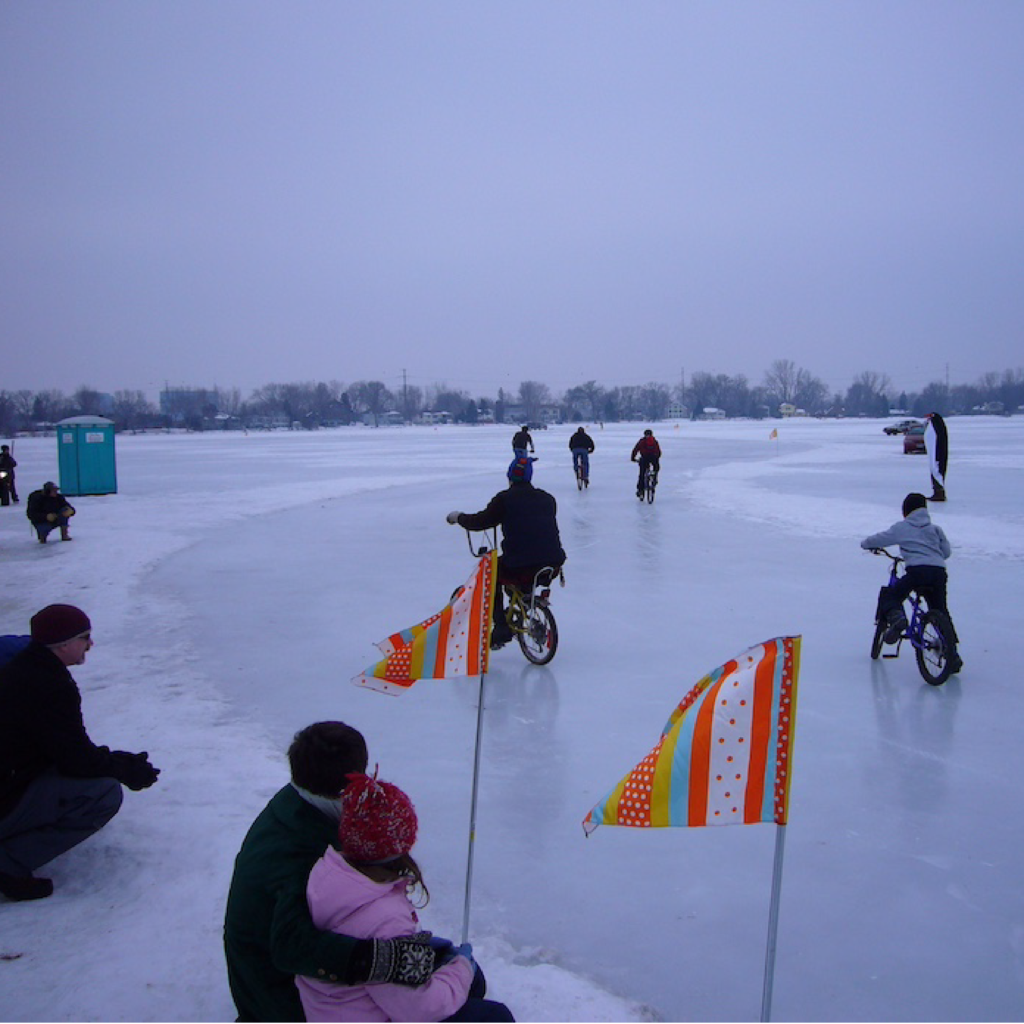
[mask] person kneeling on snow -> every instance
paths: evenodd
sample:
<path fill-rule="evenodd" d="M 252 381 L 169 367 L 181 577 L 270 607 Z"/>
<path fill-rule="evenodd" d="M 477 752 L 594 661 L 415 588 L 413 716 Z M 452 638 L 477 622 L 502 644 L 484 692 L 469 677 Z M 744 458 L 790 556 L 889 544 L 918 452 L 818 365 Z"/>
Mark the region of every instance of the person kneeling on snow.
<path fill-rule="evenodd" d="M 10 900 L 44 899 L 54 891 L 51 879 L 35 877 L 33 872 L 98 831 L 118 812 L 122 801 L 122 784 L 135 791 L 150 787 L 159 775 L 145 752 L 136 754 L 95 745 L 87 734 L 82 717 L 80 692 L 68 668 L 83 663 L 92 645 L 90 621 L 84 612 L 72 605 L 53 604 L 36 613 L 30 621 L 30 636 L 21 651 L 0 668 L 0 892 Z"/>
<path fill-rule="evenodd" d="M 55 529 L 60 529 L 61 541 L 71 541 L 68 526 L 70 517 L 75 514 L 75 509 L 59 491 L 57 485 L 52 482 L 45 482 L 42 489 L 30 493 L 26 507 L 26 514 L 36 531 L 39 543 L 46 543 L 49 533 Z"/>
<path fill-rule="evenodd" d="M 429 981 L 435 965 L 435 946 L 449 948 L 452 944 L 425 934 L 392 938 L 364 938 L 318 930 L 311 918 L 305 890 L 311 868 L 330 846 L 337 847 L 341 800 L 350 772 L 366 772 L 368 753 L 362 733 L 343 722 L 328 721 L 311 724 L 296 734 L 288 752 L 292 781 L 276 793 L 249 829 L 237 856 L 226 905 L 224 940 L 229 985 L 240 1021 L 303 1021 L 304 1015 L 295 976 L 300 975 L 346 986 L 382 983 L 417 986 Z"/>
<path fill-rule="evenodd" d="M 390 938 L 422 934 L 416 909 L 425 905 L 430 896 L 411 850 L 417 835 L 418 819 L 410 798 L 397 786 L 360 773 L 351 773 L 341 794 L 337 849 L 329 848 L 313 867 L 307 885 L 307 898 L 314 923 L 321 928 L 352 936 Z M 450 949 L 443 962 L 425 984 L 413 988 L 391 984 L 341 986 L 318 979 L 300 977 L 296 979 L 307 1021 L 514 1021 L 506 1005 L 485 998 L 486 982 L 468 944 Z M 420 896 L 415 905 L 409 895 Z"/>
<path fill-rule="evenodd" d="M 947 572 L 944 563 L 951 553 L 951 547 L 943 530 L 931 522 L 926 506 L 927 500 L 923 494 L 912 492 L 905 497 L 902 508 L 904 518 L 882 532 L 870 536 L 861 541 L 861 547 L 868 550 L 884 548 L 892 544 L 898 545 L 905 564 L 905 573 L 894 586 L 882 586 L 878 599 L 876 619 L 889 623 L 884 639 L 886 643 L 896 643 L 908 625 L 903 603 L 913 590 L 924 597 L 930 609 L 945 612 L 953 633 L 953 647 L 949 654 L 950 671 L 956 675 L 963 666 L 956 647 L 958 640 L 947 605 Z"/>

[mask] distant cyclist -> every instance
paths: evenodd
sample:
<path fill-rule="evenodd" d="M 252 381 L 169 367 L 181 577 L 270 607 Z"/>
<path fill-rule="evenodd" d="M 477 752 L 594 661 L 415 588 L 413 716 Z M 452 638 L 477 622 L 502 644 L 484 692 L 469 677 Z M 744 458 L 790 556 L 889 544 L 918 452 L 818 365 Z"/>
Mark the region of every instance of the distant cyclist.
<path fill-rule="evenodd" d="M 579 473 L 582 464 L 582 477 L 585 485 L 589 483 L 589 454 L 593 452 L 595 448 L 594 442 L 581 425 L 570 438 L 568 444 L 573 456 L 574 473 Z"/>
<path fill-rule="evenodd" d="M 644 493 L 644 478 L 648 465 L 653 466 L 656 475 L 659 471 L 661 450 L 660 446 L 655 438 L 651 429 L 645 429 L 643 435 L 632 450 L 631 461 L 639 462 L 639 473 L 637 485 L 637 497 L 642 497 Z"/>
<path fill-rule="evenodd" d="M 520 430 L 515 433 L 512 440 L 512 445 L 515 456 L 520 457 L 526 457 L 528 453 L 528 448 L 530 453 L 535 453 L 534 443 L 528 429 L 528 425 L 523 425 Z"/>

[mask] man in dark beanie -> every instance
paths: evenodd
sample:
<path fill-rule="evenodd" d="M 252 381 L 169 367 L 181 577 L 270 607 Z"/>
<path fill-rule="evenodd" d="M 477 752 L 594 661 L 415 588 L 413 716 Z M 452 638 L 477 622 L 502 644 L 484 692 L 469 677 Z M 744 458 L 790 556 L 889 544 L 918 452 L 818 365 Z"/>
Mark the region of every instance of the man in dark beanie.
<path fill-rule="evenodd" d="M 485 508 L 475 513 L 452 511 L 446 517 L 448 523 L 462 526 L 465 530 L 482 532 L 501 526 L 502 532 L 501 553 L 498 560 L 498 582 L 531 590 L 539 572 L 549 568 L 546 583 L 557 576 L 566 559 L 557 523 L 557 504 L 553 495 L 532 485 L 534 459 L 518 455 L 507 469 L 508 488 L 495 494 Z M 491 649 L 498 649 L 513 639 L 514 634 L 505 619 L 503 586 L 495 589 Z"/>
<path fill-rule="evenodd" d="M 431 977 L 435 956 L 428 934 L 390 939 L 358 939 L 315 928 L 305 893 L 309 874 L 328 846 L 337 847 L 342 793 L 352 772 L 365 772 L 368 756 L 363 734 L 343 722 L 327 721 L 312 724 L 296 734 L 288 753 L 292 779 L 271 800 L 252 825 L 237 856 L 226 906 L 224 941 L 229 983 L 240 1021 L 301 1021 L 305 1019 L 295 976 L 303 975 L 342 985 L 389 983 L 419 986 Z"/>
<path fill-rule="evenodd" d="M 54 604 L 40 610 L 30 621 L 31 638 L 25 647 L 0 669 L 0 894 L 13 901 L 47 898 L 53 891 L 52 880 L 33 876 L 34 871 L 95 833 L 115 815 L 122 802 L 122 784 L 136 791 L 152 786 L 160 772 L 150 764 L 146 752 L 135 754 L 95 745 L 87 734 L 82 717 L 80 692 L 68 668 L 83 663 L 92 644 L 90 620 L 82 610 L 68 604 Z"/>
<path fill-rule="evenodd" d="M 75 514 L 75 509 L 59 491 L 57 484 L 47 481 L 41 489 L 30 493 L 26 509 L 26 514 L 36 531 L 39 543 L 46 543 L 49 533 L 55 529 L 59 529 L 62 541 L 70 541 L 69 526 L 70 517 Z"/>

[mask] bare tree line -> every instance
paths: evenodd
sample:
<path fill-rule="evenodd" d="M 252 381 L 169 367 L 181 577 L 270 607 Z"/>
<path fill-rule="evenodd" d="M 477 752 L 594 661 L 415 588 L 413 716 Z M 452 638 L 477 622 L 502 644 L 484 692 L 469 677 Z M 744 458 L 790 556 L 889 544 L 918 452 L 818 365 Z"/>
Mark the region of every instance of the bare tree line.
<path fill-rule="evenodd" d="M 84 385 L 69 396 L 60 391 L 0 390 L 0 430 L 5 434 L 41 428 L 73 415 L 102 415 L 114 420 L 119 429 L 141 429 L 181 425 L 194 429 L 228 426 L 298 425 L 304 427 L 347 424 L 368 419 L 377 424 L 388 413 L 410 423 L 426 412 L 445 412 L 458 422 L 516 419 L 527 421 L 659 421 L 675 414 L 696 418 L 710 414 L 732 417 L 770 418 L 797 410 L 812 416 L 884 416 L 896 408 L 918 416 L 933 410 L 948 415 L 984 412 L 1013 413 L 1024 408 L 1024 369 L 985 373 L 974 384 L 951 386 L 936 380 L 917 393 L 897 391 L 887 373 L 862 371 L 842 394 L 831 392 L 821 379 L 786 358 L 774 361 L 757 385 L 744 376 L 695 372 L 687 382 L 604 387 L 594 380 L 585 381 L 556 396 L 544 382 L 524 380 L 513 395 L 500 388 L 495 397 L 479 396 L 439 383 L 426 388 L 408 385 L 392 390 L 380 381 L 360 381 L 347 385 L 337 381 L 270 384 L 258 388 L 244 401 L 238 389 L 166 389 L 158 410 L 142 391 L 120 390 L 108 395 Z"/>

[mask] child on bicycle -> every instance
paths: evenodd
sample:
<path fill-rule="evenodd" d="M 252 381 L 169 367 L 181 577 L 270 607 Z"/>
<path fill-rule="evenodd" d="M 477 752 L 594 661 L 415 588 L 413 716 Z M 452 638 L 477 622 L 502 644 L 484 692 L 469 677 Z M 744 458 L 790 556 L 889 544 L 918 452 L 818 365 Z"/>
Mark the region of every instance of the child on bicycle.
<path fill-rule="evenodd" d="M 894 586 L 882 586 L 879 595 L 876 616 L 889 624 L 883 641 L 895 644 L 909 624 L 902 604 L 912 590 L 925 598 L 930 609 L 945 612 L 952 631 L 949 659 L 952 675 L 963 667 L 956 646 L 958 640 L 947 605 L 947 572 L 944 563 L 951 553 L 951 547 L 943 529 L 931 522 L 927 507 L 927 500 L 923 494 L 912 492 L 905 497 L 902 508 L 904 518 L 885 530 L 861 540 L 861 547 L 868 550 L 878 549 L 897 544 L 905 564 L 905 573 Z"/>

